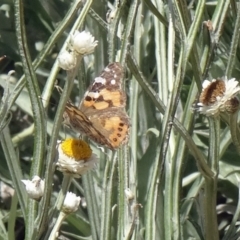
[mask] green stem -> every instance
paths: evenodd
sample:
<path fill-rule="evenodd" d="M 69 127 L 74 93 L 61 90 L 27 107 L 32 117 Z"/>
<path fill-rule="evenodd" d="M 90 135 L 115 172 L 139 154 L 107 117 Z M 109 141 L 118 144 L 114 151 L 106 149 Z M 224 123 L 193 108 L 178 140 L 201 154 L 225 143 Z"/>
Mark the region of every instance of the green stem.
<path fill-rule="evenodd" d="M 46 234 L 44 234 L 44 240 L 51 239 L 51 237 L 56 236 L 52 233 L 55 232 L 56 234 L 55 230 L 61 226 L 57 227 L 59 223 L 55 222 L 55 219 L 59 218 L 60 215 L 61 217 L 61 209 L 66 196 L 70 186 L 72 179 L 73 178 L 69 175 L 64 175 L 64 176 L 61 189 L 59 193 L 54 207 L 53 210 L 49 215 L 49 219 L 52 219 L 51 223 Z M 59 221 L 59 220 L 60 219 L 56 220 Z M 53 228 L 50 227 L 53 226 Z"/>
<path fill-rule="evenodd" d="M 209 120 L 210 138 L 209 155 L 208 157 L 209 161 L 209 165 L 211 169 L 214 173 L 214 176 L 210 178 L 206 177 L 205 180 L 205 185 L 204 206 L 204 214 L 205 218 L 204 218 L 206 239 L 218 240 L 219 239 L 218 228 L 216 208 L 217 188 L 217 184 L 219 168 L 219 154 L 220 132 L 220 117 L 216 117 L 214 118 L 210 118 Z"/>
<path fill-rule="evenodd" d="M 233 69 L 234 69 L 236 61 L 236 55 L 239 44 L 240 30 L 239 32 L 240 26 L 240 8 L 238 5 L 237 10 L 237 16 L 236 20 L 233 34 L 232 39 L 231 45 L 230 52 L 228 55 L 229 57 L 228 61 L 225 75 L 228 77 L 231 77 Z"/>
<path fill-rule="evenodd" d="M 1 143 L 5 157 L 7 162 L 8 168 L 10 172 L 11 178 L 13 182 L 13 185 L 17 194 L 21 209 L 23 217 L 26 218 L 27 212 L 26 214 L 27 195 L 26 191 L 21 181 L 23 178 L 23 176 L 18 157 L 17 157 L 11 138 L 8 126 L 5 126 L 1 133 Z"/>
<path fill-rule="evenodd" d="M 122 240 L 120 239 L 124 239 L 125 233 L 127 230 L 128 224 L 126 220 L 127 220 L 128 213 L 127 215 L 128 206 L 127 205 L 124 191 L 129 187 L 129 178 L 128 180 L 129 175 L 128 172 L 129 160 L 125 154 L 124 153 L 122 148 L 118 150 L 118 174 L 119 178 L 118 193 L 118 210 L 119 208 L 118 215 L 118 224 L 117 239 Z"/>
<path fill-rule="evenodd" d="M 50 235 L 48 239 L 49 240 L 56 240 L 58 238 L 59 230 L 62 224 L 62 223 L 67 216 L 64 212 L 61 211 L 59 214 L 59 215 L 53 229 L 52 230 Z"/>
<path fill-rule="evenodd" d="M 103 189 L 105 189 L 106 190 L 102 192 L 102 201 L 101 203 L 102 207 L 101 214 L 102 218 L 101 225 L 101 232 L 100 239 L 111 239 L 111 234 L 112 214 L 112 202 L 114 191 L 114 180 L 116 172 L 117 161 L 116 157 L 118 156 L 115 154 L 113 159 L 110 160 L 112 161 L 107 161 L 107 163 L 105 167 L 104 179 L 103 184 Z"/>
<path fill-rule="evenodd" d="M 35 125 L 34 140 L 34 146 L 33 161 L 31 167 L 31 172 L 30 176 L 41 176 L 42 172 L 44 157 L 46 141 L 46 126 L 45 115 L 43 107 L 40 98 L 39 100 L 40 91 L 37 79 L 34 70 L 32 66 L 32 62 L 28 48 L 27 43 L 26 31 L 24 22 L 23 1 L 17 0 L 15 3 L 16 28 L 18 45 L 23 67 L 24 72 L 26 77 L 26 84 L 30 98 L 33 112 L 33 116 Z M 30 200 L 28 200 L 27 215 L 27 219 L 25 219 L 26 227 L 25 235 L 26 239 L 30 239 L 34 228 L 34 220 L 37 215 L 37 202 Z"/>
<path fill-rule="evenodd" d="M 88 208 L 89 222 L 90 220 L 91 229 L 92 239 L 95 240 L 99 239 L 100 233 L 100 228 L 101 221 L 99 211 L 100 213 L 99 207 L 98 209 L 99 204 L 94 187 L 94 183 L 92 174 L 90 171 L 82 176 L 82 180 L 84 188 L 84 193 L 86 200 Z"/>
<path fill-rule="evenodd" d="M 240 156 L 240 139 L 239 135 L 240 133 L 237 120 L 238 120 L 238 110 L 236 113 L 232 114 L 230 114 L 229 119 L 229 124 L 232 140 L 232 141 L 235 146 L 238 153 Z"/>

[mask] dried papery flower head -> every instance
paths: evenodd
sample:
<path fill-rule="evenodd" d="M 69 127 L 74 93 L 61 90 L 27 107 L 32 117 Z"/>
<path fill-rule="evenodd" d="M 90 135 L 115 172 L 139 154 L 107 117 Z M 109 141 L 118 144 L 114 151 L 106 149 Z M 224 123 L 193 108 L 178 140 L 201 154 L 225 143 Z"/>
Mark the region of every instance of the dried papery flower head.
<path fill-rule="evenodd" d="M 73 69 L 76 65 L 77 61 L 76 56 L 74 52 L 72 52 L 64 51 L 60 53 L 58 57 L 59 67 L 60 67 L 65 70 L 69 70 Z"/>
<path fill-rule="evenodd" d="M 1 203 L 5 206 L 3 207 L 7 206 L 7 208 L 9 208 L 11 204 L 11 200 L 14 195 L 15 191 L 13 188 L 1 181 L 0 184 L 0 189 Z"/>
<path fill-rule="evenodd" d="M 75 194 L 71 192 L 67 192 L 67 195 L 66 196 L 62 207 L 62 211 L 67 214 L 73 213 L 73 212 L 77 211 L 78 208 L 81 200 L 82 199 L 78 196 L 77 198 L 76 194 Z"/>
<path fill-rule="evenodd" d="M 0 56 L 0 61 L 1 61 L 6 58 L 6 55 L 2 55 L 4 56 Z"/>
<path fill-rule="evenodd" d="M 83 198 L 85 197 L 81 198 L 81 207 L 83 208 L 87 208 L 87 203 L 85 198 Z"/>
<path fill-rule="evenodd" d="M 239 99 L 236 97 L 235 97 L 231 99 L 226 102 L 225 105 L 226 111 L 229 113 L 234 113 L 239 110 Z"/>
<path fill-rule="evenodd" d="M 116 16 L 116 12 L 118 12 L 114 9 L 112 10 L 108 10 L 106 15 L 106 19 L 108 23 L 111 23 L 114 19 Z"/>
<path fill-rule="evenodd" d="M 74 34 L 71 35 L 71 40 L 72 50 L 76 51 L 79 54 L 84 55 L 91 54 L 94 50 L 98 43 L 98 41 L 95 41 L 93 36 L 88 32 L 84 31 L 83 32 L 75 31 Z"/>
<path fill-rule="evenodd" d="M 127 188 L 124 190 L 125 194 L 125 195 L 128 201 L 135 199 L 134 198 L 134 194 L 131 190 L 130 188 Z"/>
<path fill-rule="evenodd" d="M 38 176 L 34 176 L 32 180 L 21 180 L 25 185 L 26 190 L 30 198 L 37 200 L 40 200 L 43 195 L 44 191 L 44 180 L 43 180 Z"/>
<path fill-rule="evenodd" d="M 59 156 L 58 158 L 59 158 L 56 165 L 57 165 L 58 170 L 64 172 L 62 173 L 70 175 L 73 177 L 78 178 L 83 174 L 92 169 L 95 167 L 98 160 L 97 155 L 93 154 L 91 149 L 89 145 L 85 142 L 81 140 L 77 139 L 67 139 L 67 140 L 60 142 L 57 147 Z"/>
<path fill-rule="evenodd" d="M 213 31 L 213 25 L 212 21 L 208 20 L 209 21 L 204 21 L 203 24 L 207 27 L 209 31 Z"/>
<path fill-rule="evenodd" d="M 203 83 L 203 87 L 202 91 L 200 95 L 198 106 L 199 106 L 199 112 L 208 116 L 216 115 L 220 113 L 221 112 L 225 112 L 232 113 L 237 110 L 237 99 L 235 96 L 239 93 L 240 89 L 238 85 L 238 83 L 234 78 L 230 79 L 224 78 L 226 79 L 213 79 L 212 81 L 206 80 Z"/>

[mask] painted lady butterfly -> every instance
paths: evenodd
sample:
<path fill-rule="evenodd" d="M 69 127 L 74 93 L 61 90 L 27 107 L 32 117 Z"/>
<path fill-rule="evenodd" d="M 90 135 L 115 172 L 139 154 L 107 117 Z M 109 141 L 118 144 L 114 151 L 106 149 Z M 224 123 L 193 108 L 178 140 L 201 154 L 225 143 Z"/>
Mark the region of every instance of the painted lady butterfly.
<path fill-rule="evenodd" d="M 88 136 L 92 140 L 113 150 L 118 148 L 123 144 L 127 143 L 129 134 L 130 120 L 125 110 L 126 100 L 126 96 L 122 89 L 122 81 L 124 74 L 123 68 L 120 63 L 116 62 L 109 64 L 102 72 L 100 76 L 95 78 L 93 83 L 85 94 L 78 108 L 70 103 L 67 103 L 64 114 L 64 122 L 77 131 Z"/>

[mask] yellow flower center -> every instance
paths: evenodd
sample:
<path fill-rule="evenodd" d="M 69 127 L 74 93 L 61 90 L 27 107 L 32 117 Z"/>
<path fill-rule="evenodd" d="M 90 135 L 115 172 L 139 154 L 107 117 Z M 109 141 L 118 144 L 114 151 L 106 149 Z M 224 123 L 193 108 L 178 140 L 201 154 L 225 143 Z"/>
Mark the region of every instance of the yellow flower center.
<path fill-rule="evenodd" d="M 68 156 L 74 158 L 76 161 L 81 160 L 86 160 L 91 157 L 92 153 L 92 151 L 88 144 L 85 142 L 81 140 L 77 139 L 68 139 L 64 141 L 61 144 L 62 151 Z"/>

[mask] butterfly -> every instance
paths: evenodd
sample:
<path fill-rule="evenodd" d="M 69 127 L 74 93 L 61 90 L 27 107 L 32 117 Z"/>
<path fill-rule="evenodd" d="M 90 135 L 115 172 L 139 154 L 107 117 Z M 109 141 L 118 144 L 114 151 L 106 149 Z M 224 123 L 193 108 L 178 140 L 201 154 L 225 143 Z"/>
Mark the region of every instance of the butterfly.
<path fill-rule="evenodd" d="M 68 125 L 78 132 L 87 136 L 96 143 L 107 147 L 113 150 L 118 148 L 123 144 L 127 143 L 129 135 L 130 125 L 130 120 L 125 110 L 126 102 L 126 95 L 122 89 L 122 80 L 124 76 L 123 66 L 117 62 L 112 62 L 101 72 L 100 76 L 96 77 L 86 92 L 78 108 L 69 102 L 66 105 L 64 115 L 64 123 Z"/>

